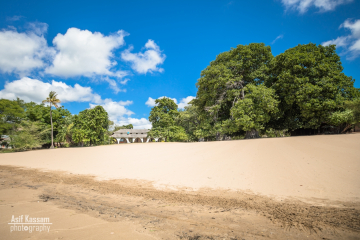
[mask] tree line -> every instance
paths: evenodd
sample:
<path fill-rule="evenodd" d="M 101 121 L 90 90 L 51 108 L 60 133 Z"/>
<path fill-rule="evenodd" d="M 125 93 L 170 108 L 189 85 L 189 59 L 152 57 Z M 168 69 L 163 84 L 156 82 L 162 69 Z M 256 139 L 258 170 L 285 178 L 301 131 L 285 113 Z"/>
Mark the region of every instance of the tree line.
<path fill-rule="evenodd" d="M 271 54 L 271 48 L 262 43 L 252 43 L 248 45 L 240 45 L 220 54 L 202 72 L 196 84 L 198 90 L 196 96 L 184 110 L 178 110 L 176 103 L 169 98 L 165 98 L 156 100 L 156 106 L 151 110 L 149 119 L 153 127 L 150 132 L 151 136 L 164 138 L 168 141 L 190 141 L 252 138 L 264 136 L 268 137 L 328 133 L 343 133 L 347 131 L 360 121 L 360 90 L 354 87 L 354 79 L 344 74 L 340 58 L 336 53 L 335 45 L 326 46 L 311 44 L 299 45 L 284 52 L 275 57 Z"/>
<path fill-rule="evenodd" d="M 91 146 L 96 145 L 109 144 L 113 141 L 110 136 L 115 130 L 126 127 L 132 128 L 132 124 L 125 126 L 116 126 L 113 122 L 109 120 L 108 114 L 102 106 L 97 106 L 93 108 L 84 110 L 73 116 L 69 111 L 62 106 L 59 106 L 60 102 L 55 92 L 50 92 L 49 97 L 40 104 L 32 102 L 26 103 L 19 98 L 15 100 L 0 99 L 0 135 L 3 139 L 2 144 L 10 146 L 17 151 L 29 150 L 39 148 L 51 148 L 58 147 L 81 146 Z M 8 136 L 7 140 L 4 136 Z"/>
<path fill-rule="evenodd" d="M 198 89 L 196 97 L 183 110 L 179 110 L 177 104 L 170 98 L 157 99 L 148 117 L 153 126 L 148 136 L 169 141 L 186 141 L 217 140 L 298 135 L 326 133 L 344 133 L 360 122 L 360 90 L 354 87 L 354 79 L 344 74 L 341 62 L 334 45 L 326 47 L 310 43 L 289 49 L 275 57 L 271 54 L 271 48 L 262 43 L 252 43 L 248 45 L 242 45 L 220 54 L 202 72 L 196 84 Z M 39 104 L 33 102 L 27 103 L 20 99 L 12 100 L 0 99 L 0 137 L 9 136 L 8 144 L 18 150 L 25 150 L 43 147 L 67 146 L 88 146 L 115 143 L 110 134 L 120 129 L 133 129 L 132 125 L 117 126 L 109 119 L 108 114 L 102 106 L 86 109 L 74 116 L 62 106 L 55 92 L 50 92 L 49 97 Z"/>

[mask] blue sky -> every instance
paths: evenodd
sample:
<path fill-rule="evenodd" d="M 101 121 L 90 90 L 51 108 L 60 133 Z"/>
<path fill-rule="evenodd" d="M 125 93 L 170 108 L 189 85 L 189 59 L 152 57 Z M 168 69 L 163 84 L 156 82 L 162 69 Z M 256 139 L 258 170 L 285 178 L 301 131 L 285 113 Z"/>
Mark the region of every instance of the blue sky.
<path fill-rule="evenodd" d="M 133 123 L 136 128 L 149 128 L 148 116 L 155 99 L 164 96 L 176 99 L 181 108 L 197 94 L 195 84 L 201 72 L 218 54 L 238 45 L 256 42 L 262 42 L 270 46 L 275 56 L 296 45 L 309 43 L 326 44 L 336 43 L 343 65 L 345 74 L 360 80 L 360 2 L 355 0 L 304 0 L 232 1 L 54 1 L 21 1 L 13 0 L 0 2 L 0 98 L 12 99 L 18 97 L 30 101 L 41 102 L 51 89 L 57 91 L 65 107 L 75 114 L 84 109 L 96 105 L 102 105 L 109 113 L 112 120 L 119 124 Z M 355 86 L 360 88 L 360 81 L 356 81 Z"/>

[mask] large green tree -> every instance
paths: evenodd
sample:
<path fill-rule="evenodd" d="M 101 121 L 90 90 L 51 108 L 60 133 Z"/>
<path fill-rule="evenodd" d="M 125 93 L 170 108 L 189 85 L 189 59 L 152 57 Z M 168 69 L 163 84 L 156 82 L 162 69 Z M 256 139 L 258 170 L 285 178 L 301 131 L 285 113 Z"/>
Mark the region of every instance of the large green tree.
<path fill-rule="evenodd" d="M 73 140 L 78 143 L 82 145 L 87 142 L 91 145 L 95 144 L 96 145 L 105 143 L 109 141 L 107 133 L 108 128 L 109 124 L 108 114 L 102 106 L 96 106 L 93 108 L 84 110 L 74 117 L 73 136 Z"/>
<path fill-rule="evenodd" d="M 72 142 L 73 127 L 74 125 L 73 120 L 74 122 L 74 116 L 70 115 L 71 116 L 67 116 L 62 119 L 63 120 L 61 125 L 57 127 L 57 134 L 55 139 L 58 143 L 65 142 L 69 144 Z"/>
<path fill-rule="evenodd" d="M 42 129 L 51 128 L 51 121 L 49 113 L 49 108 L 42 104 L 37 104 L 32 102 L 22 104 L 25 111 L 25 119 L 27 120 L 39 122 Z M 59 142 L 61 138 L 58 138 L 57 136 L 61 131 L 63 134 L 65 128 L 70 124 L 68 120 L 72 120 L 71 113 L 62 106 L 51 110 L 52 114 L 53 130 L 54 141 L 58 141 Z M 45 135 L 43 136 L 46 143 L 51 143 L 51 130 Z"/>
<path fill-rule="evenodd" d="M 13 101 L 5 99 L 0 99 L 0 139 L 2 134 L 3 135 L 8 134 L 11 130 L 15 128 L 17 124 L 19 124 L 24 116 L 24 112 L 23 108 L 19 105 L 17 101 Z"/>
<path fill-rule="evenodd" d="M 201 130 L 200 125 L 202 123 L 200 115 L 198 110 L 197 107 L 190 103 L 188 103 L 190 104 L 183 109 L 185 110 L 181 110 L 180 109 L 179 114 L 176 118 L 176 122 L 179 126 L 183 127 L 185 131 L 188 136 L 189 140 L 193 141 L 197 141 L 204 136 L 203 132 Z"/>
<path fill-rule="evenodd" d="M 152 124 L 152 128 L 150 132 L 149 131 L 149 136 L 156 137 L 164 138 L 168 141 L 184 141 L 189 140 L 183 127 L 176 124 L 176 119 L 179 115 L 178 108 L 177 104 L 170 98 L 163 98 L 155 100 L 156 106 L 152 108 L 150 113 L 149 120 Z"/>
<path fill-rule="evenodd" d="M 30 150 L 35 148 L 39 148 L 45 143 L 43 139 L 44 139 L 43 135 L 48 133 L 50 129 L 42 129 L 41 125 L 42 124 L 38 122 L 34 122 L 27 120 L 23 120 L 19 125 L 19 127 L 11 131 L 10 137 L 11 141 L 9 144 L 14 147 L 15 150 L 21 151 Z"/>
<path fill-rule="evenodd" d="M 269 79 L 269 64 L 273 57 L 269 46 L 266 46 L 262 43 L 252 43 L 248 45 L 239 45 L 227 52 L 222 53 L 217 56 L 215 60 L 211 62 L 207 68 L 201 72 L 201 76 L 196 85 L 198 89 L 197 96 L 192 102 L 199 109 L 199 113 L 205 121 L 202 124 L 205 128 L 204 134 L 216 134 L 216 139 L 220 139 L 220 133 L 223 132 L 222 126 L 222 122 L 231 118 L 231 110 L 239 101 L 243 101 L 246 97 L 245 87 L 249 84 L 260 85 Z"/>
<path fill-rule="evenodd" d="M 280 101 L 280 111 L 279 118 L 272 121 L 271 126 L 277 129 L 285 129 L 294 130 L 302 128 L 315 129 L 319 129 L 322 123 L 328 122 L 331 114 L 338 110 L 338 106 L 342 104 L 345 100 L 353 98 L 357 94 L 357 90 L 353 86 L 354 80 L 343 73 L 343 68 L 339 57 L 336 53 L 334 44 L 326 47 L 310 43 L 311 44 L 300 45 L 287 50 L 274 58 L 271 64 L 271 77 L 267 82 L 267 86 L 275 89 Z"/>
<path fill-rule="evenodd" d="M 229 133 L 238 132 L 239 130 L 247 132 L 246 138 L 251 138 L 260 137 L 257 131 L 262 130 L 265 128 L 265 124 L 269 122 L 271 118 L 275 116 L 278 111 L 278 107 L 279 101 L 278 101 L 274 90 L 263 85 L 264 84 L 256 86 L 252 84 L 248 84 L 245 88 L 246 99 L 245 97 L 242 101 L 237 101 L 235 105 L 231 109 L 231 117 L 223 123 L 224 127 Z"/>

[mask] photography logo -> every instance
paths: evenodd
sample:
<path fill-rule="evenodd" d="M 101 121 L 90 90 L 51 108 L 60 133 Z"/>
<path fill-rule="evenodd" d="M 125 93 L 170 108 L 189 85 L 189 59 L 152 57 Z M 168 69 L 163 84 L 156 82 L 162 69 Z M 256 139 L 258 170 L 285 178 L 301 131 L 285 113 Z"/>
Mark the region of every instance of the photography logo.
<path fill-rule="evenodd" d="M 31 217 L 28 215 L 23 215 L 16 217 L 13 214 L 11 220 L 8 224 L 10 225 L 10 232 L 30 232 L 28 233 L 37 232 L 48 232 L 50 231 L 50 227 L 53 223 L 50 223 L 50 218 L 38 217 Z"/>

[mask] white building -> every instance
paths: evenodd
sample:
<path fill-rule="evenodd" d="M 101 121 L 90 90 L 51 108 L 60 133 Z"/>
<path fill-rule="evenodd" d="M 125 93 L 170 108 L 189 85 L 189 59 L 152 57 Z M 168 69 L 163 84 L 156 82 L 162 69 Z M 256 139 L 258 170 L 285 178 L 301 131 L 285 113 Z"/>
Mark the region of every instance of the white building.
<path fill-rule="evenodd" d="M 145 129 L 120 129 L 112 134 L 111 137 L 113 137 L 117 139 L 117 143 L 125 143 L 144 142 L 148 142 L 152 139 L 146 134 L 151 130 Z M 158 139 L 154 137 L 155 141 L 158 141 Z"/>

